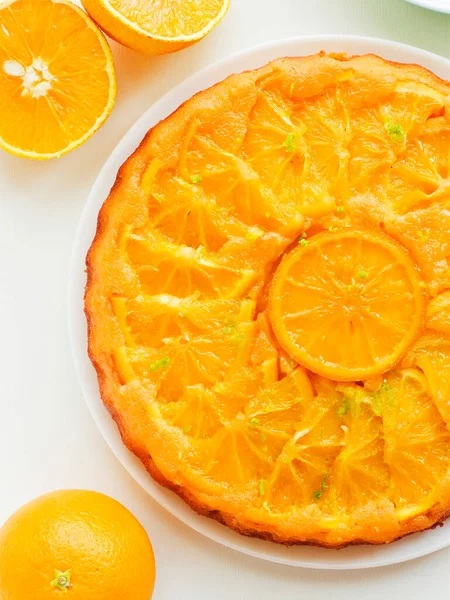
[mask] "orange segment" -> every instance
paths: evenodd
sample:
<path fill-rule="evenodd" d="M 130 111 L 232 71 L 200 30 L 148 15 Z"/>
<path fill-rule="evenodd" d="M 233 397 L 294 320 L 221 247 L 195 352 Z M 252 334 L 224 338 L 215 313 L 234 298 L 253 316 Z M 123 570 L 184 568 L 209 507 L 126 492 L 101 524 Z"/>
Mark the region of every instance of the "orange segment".
<path fill-rule="evenodd" d="M 383 436 L 385 441 L 384 460 L 390 469 L 391 489 L 391 496 L 399 512 L 400 520 L 425 511 L 436 502 L 432 493 L 446 474 L 450 464 L 450 454 L 449 449 L 450 433 L 446 428 L 432 400 L 426 378 L 418 369 L 406 369 L 389 374 L 379 392 L 381 413 L 383 424 Z"/>
<path fill-rule="evenodd" d="M 231 216 L 227 210 L 218 206 L 211 197 L 204 193 L 200 185 L 202 181 L 202 176 L 191 176 L 190 181 L 164 173 L 158 179 L 150 188 L 149 213 L 155 227 L 174 242 L 188 245 L 196 248 L 200 245 L 211 251 L 219 251 L 227 241 L 234 237 L 244 238 L 252 233 L 250 228 Z"/>
<path fill-rule="evenodd" d="M 123 0 L 84 0 L 83 5 L 92 17 L 112 38 L 133 49 L 150 54 L 164 54 L 176 51 L 191 45 L 206 36 L 220 21 L 226 13 L 229 7 L 230 0 L 161 0 L 157 2 Z"/>
<path fill-rule="evenodd" d="M 449 426 L 450 424 L 450 406 L 449 402 L 450 394 L 450 342 L 449 337 L 430 332 L 425 332 L 425 334 L 415 343 L 402 362 L 407 367 L 418 367 L 423 373 L 428 384 L 429 391 L 444 422 Z"/>
<path fill-rule="evenodd" d="M 215 404 L 218 417 L 223 426 L 208 443 L 204 442 L 198 446 L 197 457 L 208 475 L 219 481 L 231 481 L 253 485 L 262 505 L 270 496 L 270 480 L 276 470 L 277 460 L 312 400 L 312 388 L 306 375 L 300 367 L 288 377 L 267 386 L 259 375 L 247 369 L 239 370 L 233 379 L 215 386 Z"/>
<path fill-rule="evenodd" d="M 241 268 L 224 259 L 219 260 L 202 246 L 196 248 L 174 244 L 154 234 L 142 232 L 136 232 L 129 235 L 126 242 L 129 258 L 136 269 L 143 289 L 149 295 L 165 293 L 181 297 L 185 297 L 197 292 L 206 297 L 235 298 L 249 291 L 257 283 L 257 272 L 251 269 Z"/>
<path fill-rule="evenodd" d="M 340 384 L 336 388 L 340 395 L 339 403 L 336 408 L 336 412 L 342 423 L 341 428 L 343 432 L 342 448 L 333 465 L 328 480 L 329 491 L 325 498 L 327 509 L 333 512 L 339 512 L 363 505 L 369 501 L 379 501 L 386 494 L 389 483 L 389 473 L 383 457 L 384 446 L 382 436 L 382 423 L 380 417 L 379 401 L 376 395 L 354 384 Z"/>
<path fill-rule="evenodd" d="M 45 159 L 61 156 L 82 144 L 101 126 L 109 115 L 114 104 L 116 90 L 113 60 L 109 47 L 103 35 L 84 12 L 68 1 L 54 2 L 50 0 L 16 0 L 1 8 L 0 13 L 0 146 L 14 154 L 28 158 Z"/>
<path fill-rule="evenodd" d="M 304 220 L 300 212 L 293 212 L 293 206 L 288 207 L 278 199 L 274 192 L 264 181 L 250 160 L 245 160 L 238 149 L 233 152 L 220 146 L 211 129 L 201 130 L 195 120 L 187 133 L 184 145 L 186 156 L 182 155 L 181 160 L 188 172 L 199 181 L 202 188 L 216 200 L 217 204 L 230 212 L 235 213 L 242 222 L 250 226 L 256 225 L 268 230 L 288 235 L 302 227 Z M 286 149 L 282 144 L 283 153 Z"/>
<path fill-rule="evenodd" d="M 295 431 L 285 443 L 278 457 L 266 486 L 268 505 L 276 510 L 282 510 L 292 506 L 310 506 L 317 503 L 323 499 L 328 490 L 328 482 L 331 466 L 342 446 L 343 434 L 341 427 L 341 422 L 336 410 L 336 398 L 332 396 L 326 396 L 319 394 L 309 398 L 308 404 L 302 406 L 302 412 L 296 416 Z"/>
<path fill-rule="evenodd" d="M 446 336 L 450 336 L 450 291 L 445 291 L 431 300 L 427 308 L 427 317 L 426 321 L 427 327 L 436 331 L 444 333 Z"/>
<path fill-rule="evenodd" d="M 308 240 L 302 238 L 300 245 L 284 258 L 276 273 L 271 287 L 269 308 L 272 325 L 278 340 L 285 350 L 300 363 L 313 371 L 336 380 L 352 380 L 365 379 L 392 367 L 413 341 L 423 321 L 424 297 L 418 271 L 405 251 L 384 235 L 366 232 L 350 231 L 348 232 L 319 234 Z"/>
<path fill-rule="evenodd" d="M 253 322 L 254 303 L 248 300 L 217 300 L 199 301 L 198 296 L 182 299 L 167 295 L 162 295 L 129 300 L 122 298 L 112 298 L 113 309 L 121 327 L 127 345 L 115 349 L 113 355 L 122 383 L 144 378 L 155 385 L 161 397 L 167 401 L 178 399 L 183 393 L 184 387 L 201 384 L 210 386 L 247 362 L 255 330 Z"/>
<path fill-rule="evenodd" d="M 318 216 L 331 210 L 334 206 L 334 200 L 329 194 L 327 178 L 315 170 L 311 163 L 311 150 L 306 140 L 307 127 L 302 119 L 295 113 L 293 103 L 279 94 L 266 92 L 260 94 L 250 117 L 248 130 L 244 144 L 244 151 L 252 168 L 258 175 L 263 183 L 271 189 L 284 213 L 284 218 L 297 232 L 302 224 L 301 215 Z M 329 133 L 329 129 L 323 128 L 325 132 Z"/>

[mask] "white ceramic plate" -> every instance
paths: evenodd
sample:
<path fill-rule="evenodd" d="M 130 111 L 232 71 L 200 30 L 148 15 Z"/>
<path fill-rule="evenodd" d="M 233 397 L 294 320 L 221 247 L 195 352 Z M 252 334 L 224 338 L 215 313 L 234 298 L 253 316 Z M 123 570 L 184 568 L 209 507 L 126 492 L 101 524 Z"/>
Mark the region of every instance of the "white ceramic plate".
<path fill-rule="evenodd" d="M 408 2 L 427 9 L 443 13 L 447 13 L 450 14 L 450 0 L 405 0 Z"/>
<path fill-rule="evenodd" d="M 186 80 L 153 105 L 132 127 L 114 150 L 100 173 L 87 201 L 75 239 L 69 282 L 69 326 L 74 360 L 80 383 L 88 405 L 101 432 L 115 454 L 127 470 L 156 501 L 183 522 L 204 535 L 228 547 L 259 558 L 290 565 L 321 569 L 352 569 L 382 566 L 401 562 L 425 555 L 450 545 L 450 524 L 432 531 L 413 535 L 393 544 L 381 547 L 359 546 L 336 551 L 304 546 L 287 548 L 276 544 L 242 536 L 210 519 L 197 515 L 178 496 L 155 483 L 137 458 L 127 450 L 121 439 L 115 424 L 103 405 L 98 390 L 96 375 L 87 355 L 86 323 L 83 311 L 83 297 L 86 280 L 85 269 L 85 257 L 96 230 L 97 214 L 115 180 L 118 169 L 134 150 L 149 129 L 197 92 L 214 84 L 232 73 L 256 68 L 278 57 L 308 55 L 324 50 L 355 54 L 374 53 L 395 61 L 421 64 L 445 79 L 450 79 L 450 62 L 443 58 L 406 45 L 369 38 L 342 36 L 296 38 L 273 42 L 235 54 L 212 65 Z"/>

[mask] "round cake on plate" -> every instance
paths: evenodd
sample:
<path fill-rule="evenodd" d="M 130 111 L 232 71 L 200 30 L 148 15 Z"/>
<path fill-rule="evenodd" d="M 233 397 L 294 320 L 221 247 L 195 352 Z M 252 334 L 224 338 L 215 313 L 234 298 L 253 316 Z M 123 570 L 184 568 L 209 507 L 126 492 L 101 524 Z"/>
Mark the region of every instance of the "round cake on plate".
<path fill-rule="evenodd" d="M 314 56 L 279 59 L 257 70 L 235 75 L 195 96 L 151 130 L 121 170 L 99 217 L 97 233 L 87 257 L 88 280 L 85 305 L 89 331 L 89 354 L 97 371 L 102 399 L 116 421 L 124 441 L 158 482 L 174 490 L 199 513 L 211 516 L 239 532 L 287 544 L 305 543 L 337 548 L 352 543 L 388 543 L 404 535 L 436 526 L 450 514 L 450 235 L 450 85 L 419 66 L 393 63 L 372 55 L 353 57 L 322 53 Z"/>

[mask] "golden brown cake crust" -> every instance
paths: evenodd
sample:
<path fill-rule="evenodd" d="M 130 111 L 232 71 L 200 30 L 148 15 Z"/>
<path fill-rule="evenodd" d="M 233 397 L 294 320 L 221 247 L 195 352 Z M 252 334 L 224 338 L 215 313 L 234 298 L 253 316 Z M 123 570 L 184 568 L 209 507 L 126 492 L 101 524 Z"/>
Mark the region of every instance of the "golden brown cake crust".
<path fill-rule="evenodd" d="M 143 226 L 147 217 L 140 216 L 146 204 L 146 195 L 142 189 L 142 179 L 153 160 L 160 159 L 168 169 L 176 169 L 179 153 L 190 122 L 202 112 L 207 115 L 211 106 L 229 107 L 236 89 L 244 90 L 238 100 L 245 104 L 245 92 L 254 93 L 257 80 L 289 88 L 295 80 L 297 101 L 319 95 L 341 77 L 361 77 L 362 88 L 379 83 L 382 88 L 388 79 L 401 78 L 433 89 L 446 96 L 450 93 L 450 85 L 420 66 L 389 62 L 372 55 L 353 57 L 322 54 L 309 57 L 280 59 L 257 70 L 235 75 L 190 99 L 169 117 L 150 130 L 134 153 L 122 166 L 112 189 L 99 214 L 97 231 L 87 257 L 87 278 L 85 310 L 88 325 L 89 355 L 97 373 L 102 400 L 117 424 L 124 443 L 141 461 L 154 479 L 180 496 L 197 513 L 213 518 L 241 534 L 288 545 L 306 544 L 338 549 L 353 544 L 387 544 L 408 534 L 439 526 L 450 514 L 450 475 L 447 468 L 433 497 L 434 501 L 423 505 L 423 510 L 411 510 L 411 515 L 399 519 L 392 501 L 380 502 L 370 501 L 367 506 L 352 508 L 344 525 L 338 526 L 323 522 L 323 515 L 318 512 L 318 502 L 312 502 L 300 519 L 274 511 L 262 519 L 263 510 L 254 499 L 256 494 L 243 489 L 240 493 L 224 487 L 221 495 L 215 481 L 194 485 L 193 467 L 189 466 L 183 474 L 176 463 L 177 447 L 184 448 L 184 432 L 169 440 L 169 426 L 155 426 L 156 412 L 150 417 L 148 404 L 150 395 L 157 393 L 158 384 L 147 379 L 144 386 L 138 379 L 126 379 L 112 353 L 115 348 L 125 346 L 124 333 L 109 299 L 124 294 L 118 278 L 128 278 L 135 290 L 134 275 L 116 258 L 124 226 L 131 224 L 135 227 Z M 441 281 L 431 265 L 414 256 L 419 265 L 431 295 L 436 296 L 446 290 L 447 281 Z M 378 206 L 372 212 L 361 215 L 355 209 L 353 225 L 359 228 L 372 228 Z M 386 233 L 407 247 L 406 233 L 394 228 Z M 408 354 L 403 360 L 405 369 L 418 367 Z M 321 228 L 326 228 L 329 224 L 326 214 L 317 218 Z M 310 224 L 316 218 L 307 216 L 306 221 Z M 364 212 L 366 198 L 360 205 Z M 256 504 L 247 510 L 248 502 Z M 430 335 L 439 336 L 435 329 Z M 445 415 L 439 413 L 446 424 Z"/>

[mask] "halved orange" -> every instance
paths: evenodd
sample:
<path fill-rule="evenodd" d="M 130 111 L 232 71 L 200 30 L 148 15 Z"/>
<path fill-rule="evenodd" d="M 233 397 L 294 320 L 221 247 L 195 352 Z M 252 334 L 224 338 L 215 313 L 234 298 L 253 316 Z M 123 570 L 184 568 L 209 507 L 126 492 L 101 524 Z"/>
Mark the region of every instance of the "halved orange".
<path fill-rule="evenodd" d="M 19 156 L 36 159 L 47 159 L 60 156 L 78 147 L 93 135 L 106 120 L 114 105 L 116 90 L 115 75 L 112 55 L 104 36 L 83 10 L 66 0 L 13 0 L 0 7 L 0 147 Z"/>
<path fill-rule="evenodd" d="M 230 0 L 161 0 L 157 2 L 121 0 L 83 0 L 83 5 L 91 16 L 108 35 L 117 41 L 135 50 L 149 54 L 164 54 L 176 51 L 191 45 L 205 37 L 220 21 L 224 16 L 229 8 Z"/>
<path fill-rule="evenodd" d="M 274 277 L 271 287 L 269 309 L 271 321 L 278 340 L 285 350 L 301 364 L 314 371 L 332 379 L 348 381 L 368 378 L 392 368 L 415 338 L 423 322 L 425 303 L 419 272 L 406 252 L 397 244 L 382 234 L 357 231 L 343 231 L 336 233 L 321 233 L 308 240 L 302 238 L 299 245 L 283 259 Z"/>

